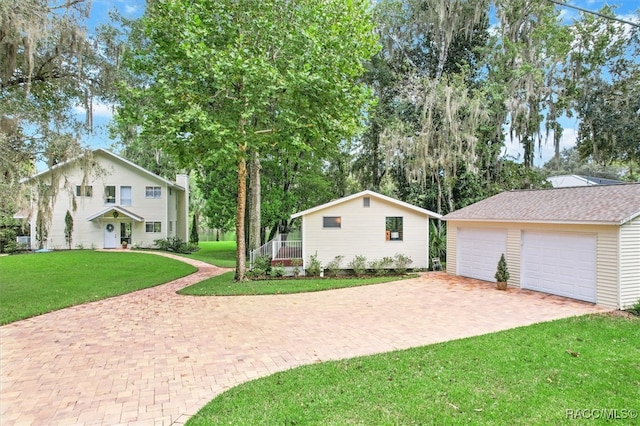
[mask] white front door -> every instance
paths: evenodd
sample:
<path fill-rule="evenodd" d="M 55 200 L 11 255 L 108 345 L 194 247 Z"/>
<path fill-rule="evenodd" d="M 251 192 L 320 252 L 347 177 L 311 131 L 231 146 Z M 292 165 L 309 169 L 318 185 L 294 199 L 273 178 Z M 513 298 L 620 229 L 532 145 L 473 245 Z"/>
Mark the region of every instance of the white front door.
<path fill-rule="evenodd" d="M 105 223 L 104 226 L 104 248 L 108 249 L 111 248 L 116 248 L 117 236 L 117 230 L 114 223 Z"/>

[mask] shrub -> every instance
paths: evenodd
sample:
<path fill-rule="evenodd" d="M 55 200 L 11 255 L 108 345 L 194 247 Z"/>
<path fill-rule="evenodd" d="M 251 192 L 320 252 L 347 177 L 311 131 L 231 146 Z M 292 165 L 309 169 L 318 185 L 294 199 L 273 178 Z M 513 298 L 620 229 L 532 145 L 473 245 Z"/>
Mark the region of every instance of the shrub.
<path fill-rule="evenodd" d="M 378 260 L 371 261 L 370 267 L 374 272 L 375 275 L 380 276 L 385 275 L 394 263 L 394 259 L 390 257 L 383 257 L 382 259 Z"/>
<path fill-rule="evenodd" d="M 269 276 L 273 278 L 280 278 L 284 276 L 285 274 L 285 269 L 283 265 L 282 264 L 278 264 L 273 266 L 272 266 L 269 272 Z"/>
<path fill-rule="evenodd" d="M 494 276 L 497 282 L 507 282 L 510 276 L 505 258 L 504 253 L 502 253 L 498 263 L 496 274 Z"/>
<path fill-rule="evenodd" d="M 271 268 L 272 270 L 271 262 L 271 258 L 268 256 L 258 256 L 254 261 L 251 269 L 248 274 L 250 278 L 263 278 L 271 274 Z"/>
<path fill-rule="evenodd" d="M 317 257 L 317 255 L 311 255 L 310 258 L 309 263 L 307 269 L 307 275 L 312 276 L 316 276 L 316 277 L 320 276 L 320 274 L 322 270 L 322 265 L 320 261 Z"/>
<path fill-rule="evenodd" d="M 342 260 L 344 259 L 344 256 L 338 255 L 336 257 L 325 266 L 325 270 L 328 270 L 331 275 L 336 276 L 340 272 L 342 268 L 341 267 Z"/>
<path fill-rule="evenodd" d="M 300 273 L 300 267 L 301 267 L 303 263 L 301 259 L 292 259 L 291 264 L 291 265 L 293 268 L 292 273 L 294 277 L 297 277 Z"/>
<path fill-rule="evenodd" d="M 161 250 L 166 251 L 178 253 L 187 254 L 192 253 L 199 250 L 199 247 L 197 245 L 188 243 L 184 241 L 178 237 L 171 237 L 166 239 L 160 239 L 154 240 L 155 245 Z"/>
<path fill-rule="evenodd" d="M 640 299 L 638 299 L 638 301 L 633 305 L 630 306 L 632 307 L 627 308 L 627 311 L 637 316 L 640 316 Z"/>
<path fill-rule="evenodd" d="M 413 261 L 411 258 L 403 254 L 399 253 L 395 255 L 394 260 L 394 268 L 395 272 L 399 274 L 403 274 L 406 273 L 408 267 Z"/>
<path fill-rule="evenodd" d="M 363 274 L 366 270 L 367 264 L 366 256 L 358 255 L 353 258 L 349 264 L 350 269 L 352 269 L 355 275 L 359 276 Z"/>

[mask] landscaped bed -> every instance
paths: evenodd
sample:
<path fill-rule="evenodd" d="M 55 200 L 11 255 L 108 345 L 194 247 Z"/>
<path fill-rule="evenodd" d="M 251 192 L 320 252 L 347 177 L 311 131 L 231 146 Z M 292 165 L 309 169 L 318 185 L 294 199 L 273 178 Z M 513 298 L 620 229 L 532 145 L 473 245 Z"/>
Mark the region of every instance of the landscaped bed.
<path fill-rule="evenodd" d="M 404 425 L 431 424 L 462 425 L 474 424 L 493 425 L 548 425 L 575 424 L 576 419 L 587 420 L 609 418 L 619 424 L 635 424 L 640 406 L 640 319 L 614 315 L 591 315 L 538 324 L 486 335 L 385 354 L 306 366 L 279 373 L 235 387 L 214 399 L 186 424 L 191 426 L 221 424 L 246 425 L 266 424 L 363 425 L 396 424 Z"/>
<path fill-rule="evenodd" d="M 388 282 L 401 280 L 411 276 L 349 277 L 319 278 L 308 277 L 288 278 L 268 280 L 255 280 L 240 282 L 234 282 L 234 272 L 228 272 L 221 275 L 210 278 L 178 291 L 181 295 L 216 296 L 251 295 L 263 295 L 286 294 L 320 291 Z"/>
<path fill-rule="evenodd" d="M 0 258 L 0 324 L 4 324 L 75 305 L 106 298 L 166 283 L 194 272 L 197 268 L 180 261 L 146 253 L 106 252 L 86 250 L 67 251 L 9 256 Z"/>

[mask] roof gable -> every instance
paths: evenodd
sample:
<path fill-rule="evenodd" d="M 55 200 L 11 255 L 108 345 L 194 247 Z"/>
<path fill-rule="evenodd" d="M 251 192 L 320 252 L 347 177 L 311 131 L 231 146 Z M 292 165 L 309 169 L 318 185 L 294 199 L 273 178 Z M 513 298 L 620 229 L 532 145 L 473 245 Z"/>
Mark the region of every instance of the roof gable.
<path fill-rule="evenodd" d="M 291 215 L 291 219 L 293 219 L 331 207 L 338 205 L 357 198 L 367 196 L 379 199 L 387 202 L 413 211 L 428 216 L 435 218 L 441 218 L 439 214 L 416 206 L 390 197 L 378 193 L 370 190 L 365 190 L 339 199 L 333 200 L 329 202 Z"/>
<path fill-rule="evenodd" d="M 93 150 L 94 155 L 99 154 L 116 161 L 130 168 L 137 170 L 145 175 L 161 182 L 171 187 L 184 190 L 183 187 L 152 172 L 110 151 L 100 148 Z M 47 174 L 53 169 L 58 169 L 72 164 L 82 157 L 76 157 L 72 159 L 56 165 L 51 168 L 38 173 L 26 180 L 30 180 L 35 179 Z"/>
<path fill-rule="evenodd" d="M 550 189 L 506 191 L 446 215 L 443 220 L 497 221 L 563 223 L 623 224 L 640 216 L 640 182 L 631 184 L 603 185 L 557 188 Z"/>

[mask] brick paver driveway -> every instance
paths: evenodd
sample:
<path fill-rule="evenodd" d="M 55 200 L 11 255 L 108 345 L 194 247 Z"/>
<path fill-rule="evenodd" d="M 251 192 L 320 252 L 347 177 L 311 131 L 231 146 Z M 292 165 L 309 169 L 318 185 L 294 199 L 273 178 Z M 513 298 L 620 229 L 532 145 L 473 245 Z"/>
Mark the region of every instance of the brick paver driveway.
<path fill-rule="evenodd" d="M 592 305 L 515 289 L 500 293 L 487 283 L 447 276 L 443 273 L 426 273 L 419 278 L 393 283 L 299 295 L 228 297 L 193 297 L 176 295 L 176 290 L 206 277 L 220 273 L 220 269 L 195 261 L 199 273 L 162 286 L 62 310 L 0 327 L 0 421 L 2 425 L 41 424 L 107 425 L 124 424 L 181 424 L 217 394 L 239 383 L 303 364 L 394 350 L 486 333 L 547 320 L 601 311 Z"/>

